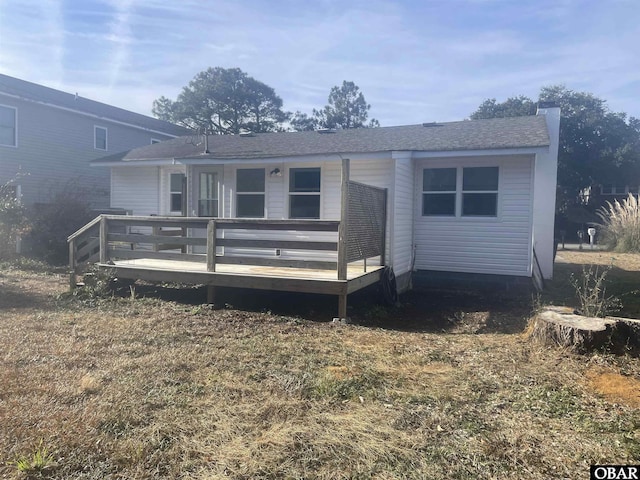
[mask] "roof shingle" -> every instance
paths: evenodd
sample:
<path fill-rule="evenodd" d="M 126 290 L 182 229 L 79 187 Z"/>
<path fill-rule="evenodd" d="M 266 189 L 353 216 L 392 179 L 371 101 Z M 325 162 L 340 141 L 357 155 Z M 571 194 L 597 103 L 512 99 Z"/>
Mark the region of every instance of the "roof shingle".
<path fill-rule="evenodd" d="M 208 153 L 205 153 L 204 137 L 193 136 L 181 137 L 156 144 L 137 148 L 123 154 L 95 160 L 100 163 L 168 159 L 250 159 L 331 154 L 370 153 L 392 151 L 455 151 L 542 147 L 550 145 L 546 122 L 544 116 L 528 116 L 451 122 L 439 124 L 432 124 L 338 130 L 332 133 L 310 132 L 288 132 L 255 134 L 250 136 L 240 135 L 212 135 L 208 137 Z"/>
<path fill-rule="evenodd" d="M 11 95 L 27 99 L 46 103 L 69 109 L 101 117 L 107 120 L 113 120 L 138 126 L 170 135 L 180 136 L 189 133 L 187 129 L 174 124 L 109 105 L 40 85 L 5 75 L 0 73 L 0 93 L 4 92 Z"/>

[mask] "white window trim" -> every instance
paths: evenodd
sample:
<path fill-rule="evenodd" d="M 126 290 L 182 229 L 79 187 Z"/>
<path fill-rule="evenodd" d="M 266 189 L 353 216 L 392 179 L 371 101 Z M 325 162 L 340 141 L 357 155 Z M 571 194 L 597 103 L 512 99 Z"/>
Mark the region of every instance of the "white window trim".
<path fill-rule="evenodd" d="M 419 167 L 419 174 L 416 179 L 420 182 L 419 210 L 421 219 L 432 221 L 450 221 L 454 219 L 462 222 L 475 221 L 492 222 L 501 220 L 502 212 L 502 202 L 501 202 L 503 187 L 502 183 L 503 169 L 502 163 L 498 162 L 497 164 L 483 165 L 472 165 L 468 164 L 452 166 L 437 166 L 423 165 Z M 424 215 L 422 207 L 423 197 L 425 193 L 453 193 L 451 192 L 424 192 L 423 175 L 424 169 L 436 169 L 438 168 L 456 168 L 456 192 L 455 215 Z M 465 168 L 480 168 L 483 167 L 498 167 L 498 190 L 486 191 L 463 191 L 463 172 Z M 462 216 L 462 202 L 464 193 L 493 193 L 497 194 L 496 201 L 496 216 L 467 215 Z"/>
<path fill-rule="evenodd" d="M 155 138 L 151 138 L 150 140 L 150 144 L 161 143 L 162 141 L 162 140 Z"/>
<path fill-rule="evenodd" d="M 304 220 L 304 219 L 291 217 L 291 204 L 290 199 L 292 195 L 300 196 L 305 195 L 315 195 L 319 197 L 319 215 L 318 219 L 324 219 L 323 208 L 323 188 L 324 184 L 323 179 L 323 169 L 321 165 L 312 165 L 301 165 L 291 166 L 287 168 L 287 175 L 285 181 L 285 187 L 287 203 L 287 219 Z M 290 186 L 291 170 L 295 170 L 298 169 L 318 169 L 320 172 L 320 186 L 318 192 L 290 192 Z"/>
<path fill-rule="evenodd" d="M 459 202 L 458 191 L 458 186 L 461 180 L 460 174 L 460 170 L 455 167 L 423 167 L 421 170 L 422 175 L 420 178 L 422 194 L 420 200 L 420 208 L 421 216 L 432 218 L 452 218 L 459 217 L 458 206 Z M 430 170 L 443 169 L 456 169 L 456 190 L 442 191 L 428 191 L 424 190 L 424 171 L 430 169 Z M 439 194 L 447 194 L 449 195 L 454 194 L 455 197 L 454 210 L 453 214 L 427 215 L 424 214 L 423 204 L 425 195 L 437 195 Z"/>
<path fill-rule="evenodd" d="M 244 168 L 237 168 L 235 172 L 235 192 L 236 200 L 235 198 L 234 218 L 259 218 L 263 219 L 267 218 L 267 170 L 265 167 L 248 167 Z M 264 174 L 264 190 L 260 192 L 261 191 L 249 192 L 239 192 L 238 187 L 238 172 L 241 170 L 263 170 Z M 245 217 L 247 216 L 239 217 L 238 214 L 238 197 L 243 195 L 263 195 L 264 199 L 263 215 L 260 217 Z"/>
<path fill-rule="evenodd" d="M 97 125 L 94 125 L 94 149 L 104 151 L 108 151 L 108 128 L 106 127 L 101 126 Z M 103 149 L 98 147 L 97 144 L 97 133 L 98 129 L 101 129 L 105 131 L 105 148 Z"/>
<path fill-rule="evenodd" d="M 182 216 L 182 210 L 171 210 L 172 204 L 172 194 L 178 192 L 173 192 L 171 188 L 171 176 L 176 174 L 183 175 L 185 178 L 186 176 L 185 172 L 181 170 L 168 170 L 166 178 L 167 184 L 166 205 L 168 215 L 175 216 Z M 182 202 L 186 201 L 183 197 Z M 185 194 L 183 193 L 181 188 L 181 194 Z"/>
<path fill-rule="evenodd" d="M 13 109 L 15 113 L 14 118 L 14 144 L 6 144 L 0 143 L 0 147 L 18 148 L 18 108 L 13 106 L 9 105 L 0 104 L 0 107 L 9 108 L 9 109 Z"/>

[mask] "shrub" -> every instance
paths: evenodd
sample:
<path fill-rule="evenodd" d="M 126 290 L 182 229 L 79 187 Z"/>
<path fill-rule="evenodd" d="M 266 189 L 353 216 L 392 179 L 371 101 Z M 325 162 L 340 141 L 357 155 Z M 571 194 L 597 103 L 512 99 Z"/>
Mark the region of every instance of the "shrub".
<path fill-rule="evenodd" d="M 581 275 L 577 277 L 571 273 L 570 282 L 574 289 L 580 305 L 579 313 L 585 316 L 592 317 L 604 317 L 620 310 L 622 306 L 619 298 L 612 296 L 607 296 L 606 291 L 606 277 L 611 268 L 610 266 L 600 271 L 599 266 L 590 265 L 588 267 L 583 265 Z"/>
<path fill-rule="evenodd" d="M 16 252 L 16 243 L 19 237 L 25 234 L 29 229 L 29 223 L 27 219 L 25 208 L 16 197 L 14 183 L 13 179 L 1 185 L 0 186 L 0 258 L 5 259 L 15 256 Z"/>
<path fill-rule="evenodd" d="M 68 262 L 68 252 L 67 237 L 95 217 L 86 200 L 87 196 L 84 191 L 71 184 L 62 191 L 54 195 L 52 201 L 47 204 L 40 204 L 33 207 L 29 214 L 32 227 L 28 235 L 25 239 L 25 253 L 54 265 L 60 265 Z"/>
<path fill-rule="evenodd" d="M 640 252 L 640 194 L 637 198 L 630 193 L 627 198 L 620 202 L 616 200 L 612 203 L 607 201 L 606 206 L 599 209 L 597 213 L 599 217 L 604 221 L 601 225 L 603 232 L 603 242 L 610 248 L 620 252 Z"/>

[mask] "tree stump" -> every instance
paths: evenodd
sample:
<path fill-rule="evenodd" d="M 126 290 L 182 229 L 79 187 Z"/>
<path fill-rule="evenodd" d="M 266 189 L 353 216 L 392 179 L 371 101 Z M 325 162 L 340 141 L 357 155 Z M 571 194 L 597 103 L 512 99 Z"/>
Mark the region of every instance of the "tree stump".
<path fill-rule="evenodd" d="M 549 345 L 556 345 L 567 348 L 580 353 L 584 353 L 595 350 L 604 349 L 619 353 L 638 353 L 640 349 L 640 321 L 621 317 L 587 317 L 576 314 L 571 308 L 565 307 L 548 306 L 533 317 L 527 333 L 530 339 Z"/>

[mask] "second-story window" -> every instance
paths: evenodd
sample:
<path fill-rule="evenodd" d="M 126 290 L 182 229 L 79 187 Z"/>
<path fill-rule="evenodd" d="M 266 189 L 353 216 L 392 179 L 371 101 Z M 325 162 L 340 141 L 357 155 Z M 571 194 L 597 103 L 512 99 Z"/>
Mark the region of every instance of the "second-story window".
<path fill-rule="evenodd" d="M 107 128 L 103 127 L 95 126 L 94 129 L 94 148 L 100 150 L 107 150 Z"/>
<path fill-rule="evenodd" d="M 17 109 L 13 107 L 3 106 L 0 105 L 0 145 L 17 147 L 17 121 L 16 123 L 17 115 Z"/>

